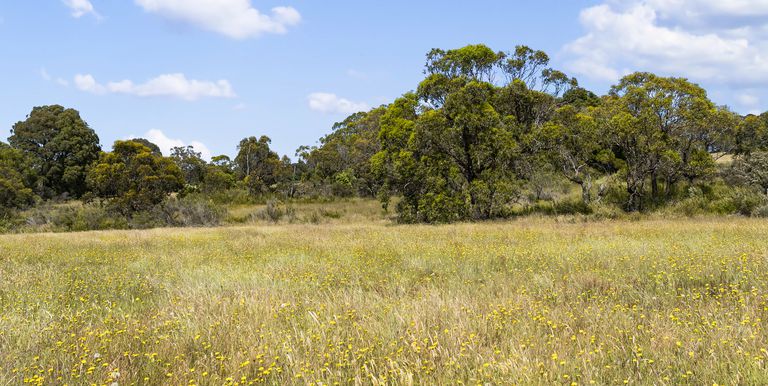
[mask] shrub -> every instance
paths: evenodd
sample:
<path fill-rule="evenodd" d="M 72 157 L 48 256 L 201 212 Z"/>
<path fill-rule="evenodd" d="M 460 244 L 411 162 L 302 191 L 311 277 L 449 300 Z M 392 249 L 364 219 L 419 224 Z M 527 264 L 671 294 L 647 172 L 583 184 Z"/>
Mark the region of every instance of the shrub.
<path fill-rule="evenodd" d="M 718 182 L 711 184 L 704 184 L 688 187 L 688 196 L 674 204 L 668 209 L 670 212 L 690 216 L 709 214 L 723 215 L 736 214 L 746 216 L 750 216 L 759 208 L 768 202 L 766 196 L 752 188 L 737 186 L 729 186 L 722 182 Z"/>
<path fill-rule="evenodd" d="M 295 220 L 295 210 L 291 207 L 282 207 L 278 201 L 274 199 L 271 199 L 267 201 L 265 208 L 259 210 L 252 215 L 253 218 L 257 220 L 268 221 L 273 223 L 277 223 L 282 219 L 287 216 L 290 222 Z"/>
<path fill-rule="evenodd" d="M 152 216 L 158 218 L 163 225 L 178 227 L 199 226 L 203 226 L 207 227 L 219 225 L 226 212 L 224 208 L 216 205 L 212 202 L 198 199 L 183 199 L 169 198 L 162 203 L 156 206 L 152 212 Z"/>
<path fill-rule="evenodd" d="M 752 216 L 755 217 L 764 218 L 768 218 L 768 204 L 756 208 L 752 213 Z"/>
<path fill-rule="evenodd" d="M 126 229 L 130 227 L 129 219 L 114 212 L 108 210 L 104 207 L 97 204 L 75 205 L 61 205 L 45 204 L 26 212 L 23 216 L 25 220 L 24 226 L 31 229 L 57 232 L 76 231 L 102 230 L 111 229 Z"/>

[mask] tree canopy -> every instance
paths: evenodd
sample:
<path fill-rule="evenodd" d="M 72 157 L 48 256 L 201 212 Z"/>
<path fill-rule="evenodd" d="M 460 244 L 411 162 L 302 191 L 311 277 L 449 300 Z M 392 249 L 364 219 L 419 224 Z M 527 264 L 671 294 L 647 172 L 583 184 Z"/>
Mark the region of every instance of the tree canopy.
<path fill-rule="evenodd" d="M 163 201 L 169 194 L 180 190 L 184 184 L 183 172 L 171 159 L 155 155 L 151 149 L 135 141 L 115 141 L 112 152 L 102 153 L 98 161 L 89 172 L 87 180 L 90 188 L 96 196 L 110 200 L 111 204 L 124 213 L 131 213 L 146 210 Z"/>
<path fill-rule="evenodd" d="M 98 159 L 100 150 L 99 139 L 95 132 L 82 120 L 78 111 L 57 105 L 34 107 L 27 119 L 14 124 L 8 141 L 12 147 L 21 151 L 31 159 L 32 166 L 40 177 L 41 182 L 37 193 L 45 197 L 68 195 L 79 197 L 87 191 L 85 181 L 87 170 L 91 163 Z"/>
<path fill-rule="evenodd" d="M 96 197 L 129 216 L 156 207 L 172 197 L 201 197 L 211 202 L 262 202 L 275 199 L 327 199 L 337 197 L 379 197 L 385 210 L 395 201 L 398 221 L 431 223 L 502 218 L 540 211 L 546 213 L 590 213 L 596 210 L 646 211 L 669 207 L 704 206 L 698 198 L 707 197 L 717 213 L 756 213 L 755 206 L 766 204 L 761 213 L 768 213 L 768 162 L 768 114 L 741 116 L 711 101 L 703 88 L 683 78 L 636 72 L 622 78 L 602 97 L 582 87 L 565 73 L 551 67 L 547 53 L 522 45 L 500 52 L 479 43 L 455 49 L 433 49 L 427 53 L 421 83 L 389 104 L 352 114 L 336 124 L 313 145 L 298 148 L 295 161 L 272 150 L 269 136 L 247 136 L 238 143 L 236 156 L 217 155 L 208 162 L 191 145 L 173 148 L 169 157 L 164 157 L 158 146 L 143 138 L 115 142 L 111 152 L 100 152 L 98 137 L 76 110 L 56 105 L 33 108 L 25 120 L 15 124 L 8 145 L 0 144 L 0 204 L 6 214 L 43 200 Z"/>

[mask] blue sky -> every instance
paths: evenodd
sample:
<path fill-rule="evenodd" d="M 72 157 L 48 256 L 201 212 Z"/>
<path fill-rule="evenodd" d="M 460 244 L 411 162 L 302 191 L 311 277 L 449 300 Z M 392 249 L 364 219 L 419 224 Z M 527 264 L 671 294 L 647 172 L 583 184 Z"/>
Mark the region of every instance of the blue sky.
<path fill-rule="evenodd" d="M 166 149 L 172 145 L 192 144 L 205 153 L 234 155 L 238 141 L 245 136 L 269 135 L 277 152 L 291 156 L 299 145 L 312 144 L 352 111 L 385 103 L 416 87 L 422 76 L 425 52 L 434 47 L 451 48 L 482 42 L 497 50 L 511 50 L 519 43 L 549 52 L 553 66 L 576 76 L 585 87 L 602 94 L 623 74 L 640 69 L 689 78 L 707 87 L 713 100 L 742 113 L 762 111 L 768 77 L 767 31 L 768 1 L 661 0 L 527 1 L 391 1 L 129 0 L 40 0 L 0 2 L 0 34 L 2 91 L 0 95 L 0 138 L 6 139 L 14 122 L 24 119 L 34 105 L 58 104 L 78 109 L 108 150 L 114 140 L 135 136 L 148 137 Z"/>

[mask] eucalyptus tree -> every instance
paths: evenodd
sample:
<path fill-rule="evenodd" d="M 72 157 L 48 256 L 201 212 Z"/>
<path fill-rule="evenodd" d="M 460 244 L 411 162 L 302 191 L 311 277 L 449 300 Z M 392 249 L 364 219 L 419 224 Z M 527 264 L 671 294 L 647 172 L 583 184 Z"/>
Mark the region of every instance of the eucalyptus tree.
<path fill-rule="evenodd" d="M 533 154 L 531 150 L 541 147 L 540 141 L 533 137 L 533 129 L 550 118 L 559 99 L 556 95 L 575 85 L 575 81 L 548 67 L 549 59 L 543 52 L 520 46 L 512 53 L 496 52 L 483 45 L 473 45 L 453 50 L 433 50 L 428 54 L 425 69 L 426 78 L 419 84 L 416 93 L 407 94 L 388 107 L 381 120 L 380 136 L 382 151 L 374 157 L 373 163 L 384 180 L 384 191 L 399 193 L 403 197 L 398 206 L 401 220 L 433 222 L 492 218 L 505 215 L 520 195 L 520 179 L 534 172 L 534 157 L 524 157 L 524 153 Z"/>
<path fill-rule="evenodd" d="M 108 200 L 114 208 L 127 215 L 137 212 L 150 209 L 164 200 L 170 193 L 179 191 L 184 186 L 184 178 L 181 169 L 169 158 L 156 155 L 151 149 L 135 141 L 115 141 L 112 152 L 102 153 L 98 160 L 90 170 L 87 177 L 87 183 L 91 190 L 96 196 Z"/>
<path fill-rule="evenodd" d="M 34 107 L 26 119 L 13 125 L 12 134 L 9 138 L 9 143 L 12 147 L 21 151 L 31 159 L 32 166 L 41 179 L 38 193 L 45 197 L 66 195 L 78 197 L 86 192 L 85 178 L 90 165 L 99 158 L 100 148 L 98 136 L 80 116 L 78 111 L 57 105 Z"/>
<path fill-rule="evenodd" d="M 682 78 L 667 78 L 648 73 L 634 73 L 623 78 L 610 92 L 596 112 L 596 116 L 602 128 L 602 136 L 608 141 L 608 145 L 625 163 L 624 172 L 628 197 L 626 204 L 627 210 L 641 210 L 647 197 L 645 189 L 648 182 L 651 186 L 651 198 L 660 199 L 660 182 L 663 182 L 667 194 L 671 193 L 674 185 L 682 178 L 694 179 L 705 176 L 714 170 L 714 161 L 709 152 L 711 146 L 721 141 L 722 130 L 733 130 L 720 125 L 731 125 L 734 121 L 722 118 L 730 113 L 725 109 L 714 105 L 708 98 L 705 89 Z"/>
<path fill-rule="evenodd" d="M 257 138 L 252 136 L 241 140 L 238 146 L 238 153 L 234 161 L 236 173 L 239 179 L 243 181 L 253 195 L 257 195 L 273 191 L 280 180 L 284 172 L 283 164 L 278 154 L 270 149 L 271 138 L 264 136 Z"/>

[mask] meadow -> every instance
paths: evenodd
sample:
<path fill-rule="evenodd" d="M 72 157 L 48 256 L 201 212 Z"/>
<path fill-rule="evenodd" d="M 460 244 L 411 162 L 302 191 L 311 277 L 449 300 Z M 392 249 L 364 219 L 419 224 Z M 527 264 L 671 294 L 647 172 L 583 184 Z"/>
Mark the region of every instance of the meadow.
<path fill-rule="evenodd" d="M 383 222 L 247 225 L 207 229 L 167 229 L 57 234 L 0 235 L 0 385 L 31 384 L 167 384 L 171 385 L 322 384 L 768 384 L 768 335 L 764 330 L 768 307 L 768 221 L 742 218 L 571 222 L 544 219 L 434 226 L 398 226 Z"/>

